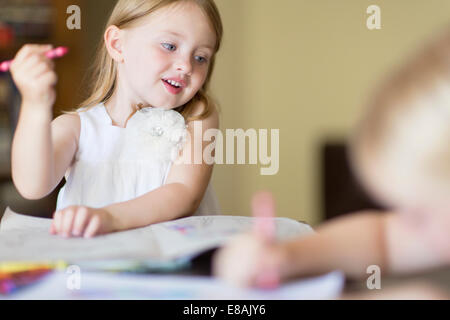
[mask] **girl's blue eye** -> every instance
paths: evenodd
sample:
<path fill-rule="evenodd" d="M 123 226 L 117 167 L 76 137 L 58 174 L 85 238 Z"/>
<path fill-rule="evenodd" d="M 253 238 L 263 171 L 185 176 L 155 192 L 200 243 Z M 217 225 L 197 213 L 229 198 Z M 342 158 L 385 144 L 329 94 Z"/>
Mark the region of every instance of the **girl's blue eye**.
<path fill-rule="evenodd" d="M 200 56 L 196 56 L 195 58 L 198 62 L 203 63 L 207 62 L 207 58 Z"/>
<path fill-rule="evenodd" d="M 176 48 L 176 46 L 169 43 L 162 43 L 162 46 L 166 49 L 170 51 L 174 51 Z"/>

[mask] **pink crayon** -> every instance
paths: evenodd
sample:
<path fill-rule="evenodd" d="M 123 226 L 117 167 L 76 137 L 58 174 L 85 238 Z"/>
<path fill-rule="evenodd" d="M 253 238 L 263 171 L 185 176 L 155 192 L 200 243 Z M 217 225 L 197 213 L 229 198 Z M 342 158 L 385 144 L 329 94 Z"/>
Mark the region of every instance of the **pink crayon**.
<path fill-rule="evenodd" d="M 66 47 L 58 47 L 56 48 L 46 52 L 46 57 L 50 58 L 48 59 L 53 59 L 62 57 L 68 53 L 69 49 Z M 13 60 L 10 60 L 0 63 L 0 72 L 5 72 L 9 71 L 11 63 L 13 62 Z"/>
<path fill-rule="evenodd" d="M 271 243 L 276 240 L 276 229 L 274 217 L 275 217 L 275 202 L 271 193 L 269 192 L 259 192 L 253 196 L 252 203 L 252 211 L 255 218 L 254 231 L 256 233 L 263 237 L 264 241 Z M 279 271 L 275 269 L 268 269 L 257 279 L 256 283 L 259 288 L 266 289 L 272 289 L 278 287 L 280 280 Z"/>

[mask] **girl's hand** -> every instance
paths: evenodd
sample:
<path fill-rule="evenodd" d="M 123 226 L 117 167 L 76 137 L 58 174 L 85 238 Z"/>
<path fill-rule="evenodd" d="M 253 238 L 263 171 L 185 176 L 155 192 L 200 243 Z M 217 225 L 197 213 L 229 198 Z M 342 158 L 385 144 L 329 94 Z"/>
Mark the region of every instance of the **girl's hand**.
<path fill-rule="evenodd" d="M 113 216 L 106 210 L 101 208 L 97 209 L 80 206 L 72 206 L 55 212 L 50 229 L 51 234 L 60 235 L 66 237 L 81 237 L 90 238 L 96 235 L 108 233 L 115 231 Z"/>
<path fill-rule="evenodd" d="M 54 87 L 57 82 L 57 76 L 54 70 L 54 65 L 53 61 L 45 56 L 46 52 L 52 49 L 52 45 L 33 45 L 27 44 L 21 48 L 15 57 L 10 67 L 11 74 L 16 85 L 22 96 L 23 105 L 29 105 L 33 107 L 51 109 L 55 101 L 56 95 Z"/>
<path fill-rule="evenodd" d="M 282 271 L 284 262 L 283 254 L 283 250 L 281 246 L 267 243 L 264 239 L 255 234 L 243 234 L 235 237 L 223 248 L 216 253 L 213 259 L 213 274 L 225 281 L 235 286 L 242 287 L 265 287 L 264 278 L 268 272 L 278 272 L 277 277 L 282 277 Z"/>

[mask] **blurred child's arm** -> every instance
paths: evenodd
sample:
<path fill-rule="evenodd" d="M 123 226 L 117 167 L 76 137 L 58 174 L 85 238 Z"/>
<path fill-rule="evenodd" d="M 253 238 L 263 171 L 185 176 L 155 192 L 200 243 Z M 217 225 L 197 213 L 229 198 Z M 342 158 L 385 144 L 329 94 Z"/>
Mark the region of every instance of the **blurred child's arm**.
<path fill-rule="evenodd" d="M 278 270 L 279 277 L 283 282 L 292 278 L 319 275 L 339 269 L 352 277 L 359 277 L 366 274 L 367 267 L 374 264 L 379 265 L 383 272 L 385 264 L 384 253 L 384 239 L 383 235 L 385 216 L 379 213 L 360 213 L 336 219 L 324 225 L 314 234 L 268 245 L 256 234 L 248 234 L 239 236 L 233 239 L 215 255 L 213 266 L 214 274 L 237 286 L 254 286 L 256 280 L 264 270 L 271 269 Z"/>
<path fill-rule="evenodd" d="M 439 216 L 431 214 L 420 219 L 416 220 L 409 214 L 392 214 L 389 218 L 386 228 L 386 237 L 387 253 L 389 264 L 389 271 L 392 273 L 398 273 L 419 272 L 425 270 L 444 266 L 450 264 L 450 243 L 448 234 L 450 223 L 450 218 L 447 214 Z"/>
<path fill-rule="evenodd" d="M 318 228 L 316 234 L 270 245 L 266 244 L 255 235 L 243 235 L 235 238 L 224 248 L 219 251 L 214 260 L 214 269 L 215 274 L 238 286 L 253 286 L 258 275 L 268 267 L 277 267 L 283 281 L 298 277 L 312 276 L 327 273 L 339 269 L 351 278 L 368 278 L 367 268 L 372 265 L 378 265 L 382 274 L 389 274 L 414 272 L 450 264 L 450 246 L 448 242 L 448 225 L 450 218 L 443 216 L 445 221 L 438 223 L 441 227 L 435 227 L 432 233 L 426 233 L 423 228 L 413 226 L 398 213 L 362 212 L 335 219 Z"/>
<path fill-rule="evenodd" d="M 209 129 L 218 129 L 219 125 L 218 113 L 215 109 L 207 118 L 198 122 L 202 124 L 201 136 L 197 137 L 194 136 L 194 122 L 188 123 L 188 129 L 191 139 L 189 139 L 184 147 L 184 155 L 180 159 L 187 155 L 186 151 L 190 150 L 191 159 L 188 161 L 177 161 L 178 163 L 173 163 L 165 185 L 142 196 L 132 200 L 125 202 L 114 204 L 104 208 L 112 214 L 117 222 L 117 230 L 123 230 L 148 225 L 154 223 L 170 220 L 193 214 L 198 207 L 202 199 L 212 174 L 213 164 L 210 165 L 204 162 L 203 155 L 203 149 L 213 142 L 204 142 L 202 138 L 205 131 Z M 202 149 L 200 150 L 201 164 L 196 164 L 193 162 L 194 154 L 194 139 L 201 141 Z"/>
<path fill-rule="evenodd" d="M 52 110 L 56 95 L 54 88 L 57 78 L 53 68 L 53 62 L 44 55 L 52 46 L 26 45 L 17 54 L 11 66 L 11 72 L 14 80 L 22 96 L 22 101 L 19 119 L 13 140 L 11 156 L 12 160 L 12 175 L 14 183 L 21 195 L 29 199 L 41 199 L 50 193 L 60 181 L 75 154 L 78 136 L 76 134 L 77 119 L 73 116 L 62 116 L 52 122 Z"/>
<path fill-rule="evenodd" d="M 380 267 L 382 273 L 389 274 L 416 272 L 445 265 L 450 262 L 450 253 L 445 254 L 441 249 L 446 245 L 445 240 L 449 239 L 441 236 L 442 241 L 431 241 L 438 233 L 443 234 L 448 232 L 443 225 L 440 231 L 436 227 L 433 233 L 424 232 L 423 221 L 414 226 L 408 218 L 398 213 L 375 213 L 359 213 L 333 220 L 317 230 L 318 234 L 302 240 L 292 241 L 281 244 L 281 250 L 286 258 L 285 269 L 285 274 L 287 278 L 294 276 L 328 272 L 334 270 L 341 270 L 351 277 L 358 278 L 367 277 L 366 269 L 371 265 L 376 265 Z"/>
<path fill-rule="evenodd" d="M 358 278 L 367 276 L 366 269 L 371 265 L 378 265 L 382 272 L 386 272 L 387 265 L 385 247 L 385 230 L 389 215 L 378 212 L 363 212 L 349 215 L 330 221 L 317 229 L 317 234 L 279 244 L 284 258 L 282 274 L 283 278 L 321 274 L 335 270 L 340 270 L 344 272 L 350 277 Z"/>

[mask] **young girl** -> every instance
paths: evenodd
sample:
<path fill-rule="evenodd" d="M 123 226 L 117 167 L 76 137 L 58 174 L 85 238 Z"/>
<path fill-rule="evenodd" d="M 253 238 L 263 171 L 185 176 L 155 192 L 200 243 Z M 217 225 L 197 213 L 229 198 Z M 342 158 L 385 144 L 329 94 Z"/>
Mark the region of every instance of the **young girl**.
<path fill-rule="evenodd" d="M 368 277 L 367 270 L 370 265 L 377 265 L 383 273 L 405 273 L 450 265 L 450 32 L 447 32 L 401 69 L 379 90 L 365 116 L 359 124 L 351 143 L 351 156 L 355 169 L 361 180 L 374 197 L 393 210 L 388 212 L 366 212 L 345 216 L 329 222 L 317 229 L 317 234 L 281 243 L 267 243 L 261 236 L 250 234 L 236 238 L 217 254 L 214 261 L 215 274 L 232 283 L 242 286 L 257 285 L 257 280 L 275 269 L 282 281 L 298 276 L 316 275 L 340 269 L 352 278 Z"/>
<path fill-rule="evenodd" d="M 19 51 L 11 66 L 13 78 L 22 95 L 21 112 L 12 147 L 12 176 L 18 191 L 27 199 L 39 199 L 50 193 L 65 175 L 66 183 L 58 195 L 57 210 L 54 215 L 50 232 L 67 237 L 76 236 L 91 237 L 95 235 L 134 228 L 193 214 L 218 214 L 219 209 L 209 184 L 213 166 L 203 163 L 195 164 L 184 155 L 194 153 L 194 140 L 203 138 L 193 135 L 194 123 L 201 125 L 202 131 L 218 127 L 218 113 L 207 92 L 214 66 L 215 55 L 220 46 L 222 35 L 222 22 L 213 0 L 119 0 L 108 22 L 95 68 L 93 89 L 91 95 L 76 112 L 65 114 L 51 121 L 55 94 L 54 86 L 57 80 L 52 62 L 44 55 L 52 46 L 27 45 Z"/>

